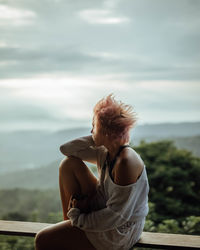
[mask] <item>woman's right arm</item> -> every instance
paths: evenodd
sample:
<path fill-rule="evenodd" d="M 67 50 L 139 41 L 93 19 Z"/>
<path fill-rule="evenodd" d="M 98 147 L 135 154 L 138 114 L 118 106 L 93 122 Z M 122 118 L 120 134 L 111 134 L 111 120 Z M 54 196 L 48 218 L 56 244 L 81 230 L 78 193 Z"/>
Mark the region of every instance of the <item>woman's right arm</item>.
<path fill-rule="evenodd" d="M 91 134 L 88 136 L 80 137 L 78 138 L 65 143 L 66 144 L 61 145 L 60 148 L 61 153 L 67 156 L 74 156 L 78 157 L 84 161 L 87 161 L 94 164 L 97 164 L 98 151 L 100 147 L 96 147 L 94 141 Z"/>

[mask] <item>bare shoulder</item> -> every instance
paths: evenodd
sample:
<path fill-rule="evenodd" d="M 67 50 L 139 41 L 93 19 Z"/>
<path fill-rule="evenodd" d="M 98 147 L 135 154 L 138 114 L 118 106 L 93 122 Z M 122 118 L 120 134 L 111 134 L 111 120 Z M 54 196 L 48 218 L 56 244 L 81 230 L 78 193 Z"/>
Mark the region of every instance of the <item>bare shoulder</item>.
<path fill-rule="evenodd" d="M 120 155 L 120 159 L 121 161 L 125 161 L 131 165 L 135 167 L 141 167 L 143 168 L 144 163 L 140 156 L 138 154 L 133 148 L 129 147 L 126 148 L 122 151 Z"/>
<path fill-rule="evenodd" d="M 123 185 L 128 185 L 136 182 L 142 172 L 144 167 L 144 163 L 140 157 L 135 150 L 129 147 L 127 148 L 126 148 L 121 152 L 120 156 L 117 161 L 114 170 L 114 179 L 116 184 Z"/>

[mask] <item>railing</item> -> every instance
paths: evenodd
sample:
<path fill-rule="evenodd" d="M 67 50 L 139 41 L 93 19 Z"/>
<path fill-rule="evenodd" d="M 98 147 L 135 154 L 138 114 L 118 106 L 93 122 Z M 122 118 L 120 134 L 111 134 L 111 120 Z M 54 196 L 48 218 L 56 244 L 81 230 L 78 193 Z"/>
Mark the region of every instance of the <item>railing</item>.
<path fill-rule="evenodd" d="M 200 249 L 200 236 L 189 235 L 177 234 L 159 233 L 147 232 L 143 232 L 141 238 L 137 244 L 134 246 L 139 247 L 148 248 L 169 249 Z M 34 237 L 38 231 L 52 224 L 46 223 L 31 222 L 13 221 L 8 221 L 0 220 L 0 234 L 5 235 L 25 236 Z"/>

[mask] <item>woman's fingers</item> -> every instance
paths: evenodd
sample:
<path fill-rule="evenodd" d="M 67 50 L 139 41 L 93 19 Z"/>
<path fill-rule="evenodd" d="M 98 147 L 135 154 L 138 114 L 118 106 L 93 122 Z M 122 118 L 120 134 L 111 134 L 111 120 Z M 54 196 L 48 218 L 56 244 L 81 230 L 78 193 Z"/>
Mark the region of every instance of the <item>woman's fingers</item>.
<path fill-rule="evenodd" d="M 72 206 L 73 208 L 77 207 L 77 201 L 78 200 L 74 199 L 72 201 Z"/>
<path fill-rule="evenodd" d="M 68 210 L 71 210 L 69 209 L 73 207 L 73 199 L 72 195 L 71 195 L 68 206 Z"/>
<path fill-rule="evenodd" d="M 77 201 L 74 197 L 73 199 L 73 196 L 71 196 L 69 202 L 68 211 L 70 208 L 74 208 L 77 207 L 78 203 L 77 205 Z"/>
<path fill-rule="evenodd" d="M 79 200 L 75 199 L 72 195 L 70 198 L 68 210 L 70 210 L 72 208 L 79 208 L 82 212 L 86 212 L 88 209 L 88 197 L 86 197 L 82 199 Z"/>

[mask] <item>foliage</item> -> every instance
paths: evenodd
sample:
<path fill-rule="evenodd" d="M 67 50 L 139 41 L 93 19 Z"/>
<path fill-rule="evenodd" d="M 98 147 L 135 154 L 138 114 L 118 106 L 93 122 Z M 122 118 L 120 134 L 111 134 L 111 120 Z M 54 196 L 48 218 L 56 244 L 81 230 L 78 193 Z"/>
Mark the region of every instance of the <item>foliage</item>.
<path fill-rule="evenodd" d="M 172 219 L 166 219 L 168 220 L 164 220 L 162 223 L 158 224 L 157 231 L 163 233 L 181 233 L 181 231 L 179 227 L 179 223 L 176 220 Z"/>
<path fill-rule="evenodd" d="M 183 228 L 183 232 L 186 234 L 195 234 L 200 235 L 200 216 L 196 217 L 197 216 L 190 216 L 186 218 L 182 223 Z"/>
<path fill-rule="evenodd" d="M 156 215 L 153 219 L 156 224 L 168 219 L 174 219 L 181 221 L 186 217 L 191 215 L 198 216 L 200 213 L 200 158 L 194 157 L 191 152 L 184 150 L 177 149 L 173 144 L 173 142 L 164 140 L 157 142 L 147 143 L 144 141 L 135 149 L 140 155 L 146 165 L 150 188 L 149 199 L 154 205 L 154 212 Z"/>
<path fill-rule="evenodd" d="M 16 189 L 6 190 L 0 190 L 0 198 L 1 202 L 0 211 L 0 219 L 13 220 L 33 221 L 44 222 L 48 221 L 49 213 L 56 213 L 61 212 L 61 204 L 59 190 L 32 190 L 20 189 Z"/>
<path fill-rule="evenodd" d="M 8 236 L 0 235 L 0 250 L 34 250 L 34 239 L 29 237 L 15 236 Z"/>

